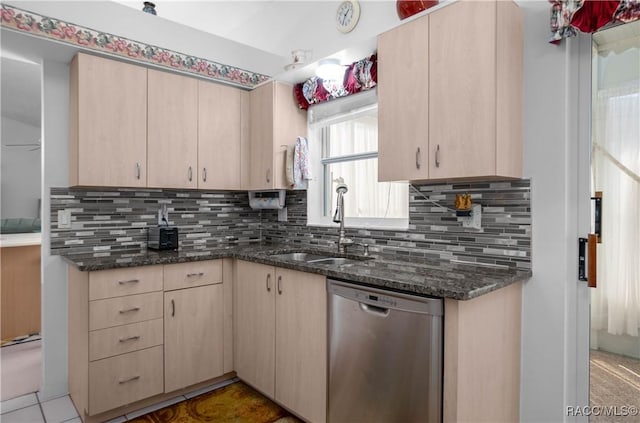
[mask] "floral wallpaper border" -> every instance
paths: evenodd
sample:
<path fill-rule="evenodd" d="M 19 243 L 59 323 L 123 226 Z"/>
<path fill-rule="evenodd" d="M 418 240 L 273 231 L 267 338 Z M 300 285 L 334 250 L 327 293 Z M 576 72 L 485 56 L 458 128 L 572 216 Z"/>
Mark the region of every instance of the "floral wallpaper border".
<path fill-rule="evenodd" d="M 269 76 L 244 70 L 239 68 L 215 62 L 132 40 L 37 14 L 8 5 L 2 3 L 0 26 L 20 32 L 77 46 L 86 49 L 122 56 L 142 62 L 150 63 L 172 69 L 190 73 L 216 80 L 251 88 L 269 79 Z"/>

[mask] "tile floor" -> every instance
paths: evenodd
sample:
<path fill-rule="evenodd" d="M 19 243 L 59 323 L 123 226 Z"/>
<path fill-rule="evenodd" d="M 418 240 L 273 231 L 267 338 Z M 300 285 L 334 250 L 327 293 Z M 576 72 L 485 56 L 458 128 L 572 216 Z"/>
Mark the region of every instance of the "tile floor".
<path fill-rule="evenodd" d="M 0 400 L 4 401 L 31 393 L 36 392 L 40 389 L 42 373 L 42 350 L 41 341 L 39 336 L 33 340 L 9 345 L 3 345 L 0 349 Z"/>
<path fill-rule="evenodd" d="M 53 399 L 42 402 L 37 393 L 31 393 L 20 397 L 5 401 L 0 403 L 0 421 L 3 423 L 80 423 L 81 421 L 75 408 L 68 395 L 63 397 Z M 227 385 L 239 380 L 235 378 L 230 380 L 218 383 L 171 399 L 136 411 L 111 420 L 106 423 L 121 423 L 162 408 Z"/>

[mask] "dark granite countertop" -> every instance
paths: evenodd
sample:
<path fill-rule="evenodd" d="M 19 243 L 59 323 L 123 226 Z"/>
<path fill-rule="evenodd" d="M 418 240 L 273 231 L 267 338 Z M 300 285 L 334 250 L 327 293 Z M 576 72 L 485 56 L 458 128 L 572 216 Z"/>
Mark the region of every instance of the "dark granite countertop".
<path fill-rule="evenodd" d="M 74 255 L 62 256 L 66 261 L 82 271 L 93 271 L 117 268 L 159 264 L 167 264 L 224 258 L 233 258 L 318 274 L 355 283 L 401 292 L 462 300 L 468 300 L 514 283 L 528 279 L 532 274 L 530 270 L 519 270 L 499 267 L 417 258 L 406 261 L 394 256 L 373 255 L 368 258 L 355 255 L 337 254 L 335 250 L 290 246 L 282 244 L 245 244 L 225 246 L 201 250 L 179 251 L 160 251 L 144 250 L 125 252 L 99 253 L 95 255 Z M 336 257 L 354 258 L 359 260 L 343 265 L 332 265 L 316 263 L 310 263 L 273 257 L 272 255 L 296 251 L 315 252 Z"/>

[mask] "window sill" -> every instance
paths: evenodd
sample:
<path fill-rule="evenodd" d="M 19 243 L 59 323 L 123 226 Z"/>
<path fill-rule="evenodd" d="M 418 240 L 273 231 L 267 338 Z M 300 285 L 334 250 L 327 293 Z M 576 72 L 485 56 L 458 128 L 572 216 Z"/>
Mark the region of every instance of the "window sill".
<path fill-rule="evenodd" d="M 353 221 L 348 218 L 345 222 L 345 229 L 384 230 L 407 231 L 409 224 L 408 219 L 370 219 Z M 309 220 L 306 226 L 329 228 L 335 228 L 336 230 L 339 228 L 339 224 L 329 219 L 323 220 Z"/>

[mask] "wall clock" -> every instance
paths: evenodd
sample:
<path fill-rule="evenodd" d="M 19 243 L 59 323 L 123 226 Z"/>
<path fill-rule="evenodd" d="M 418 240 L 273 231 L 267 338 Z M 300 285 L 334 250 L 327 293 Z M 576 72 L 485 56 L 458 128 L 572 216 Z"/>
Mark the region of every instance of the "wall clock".
<path fill-rule="evenodd" d="M 341 2 L 339 6 L 336 13 L 336 25 L 338 30 L 344 33 L 347 33 L 353 30 L 357 24 L 360 16 L 360 3 L 356 0 L 349 0 Z"/>

